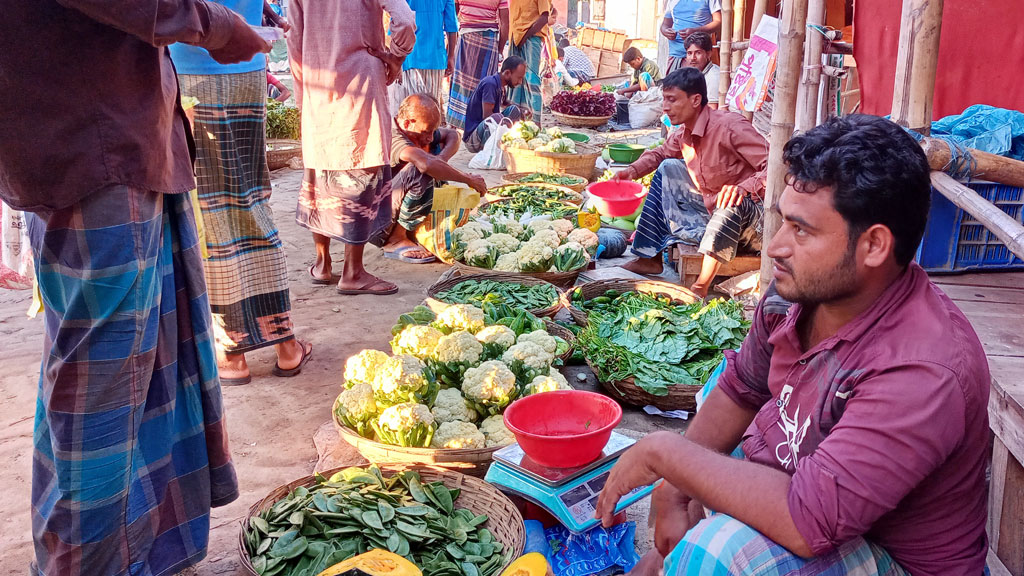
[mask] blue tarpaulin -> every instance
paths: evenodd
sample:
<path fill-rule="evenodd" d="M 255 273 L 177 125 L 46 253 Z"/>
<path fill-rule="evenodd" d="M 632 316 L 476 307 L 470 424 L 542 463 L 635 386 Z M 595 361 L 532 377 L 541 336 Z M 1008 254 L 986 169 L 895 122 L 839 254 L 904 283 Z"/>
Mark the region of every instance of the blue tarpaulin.
<path fill-rule="evenodd" d="M 992 107 L 987 105 L 973 105 L 960 114 L 946 117 L 934 122 L 931 127 L 931 136 L 952 142 L 960 146 L 1020 160 L 1024 160 L 1024 112 Z"/>

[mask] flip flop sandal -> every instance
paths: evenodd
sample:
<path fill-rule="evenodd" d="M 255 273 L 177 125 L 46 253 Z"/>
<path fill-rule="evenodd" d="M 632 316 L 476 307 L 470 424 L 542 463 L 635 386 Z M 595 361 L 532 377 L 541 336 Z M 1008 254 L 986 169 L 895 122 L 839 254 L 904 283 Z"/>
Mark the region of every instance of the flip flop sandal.
<path fill-rule="evenodd" d="M 272 371 L 272 375 L 279 377 L 292 377 L 299 374 L 304 366 L 308 361 L 312 354 L 313 347 L 311 343 L 307 349 L 307 343 L 299 341 L 302 348 L 302 356 L 298 365 L 291 369 L 282 369 L 277 363 Z"/>
<path fill-rule="evenodd" d="M 332 279 L 326 280 L 315 277 L 313 273 L 314 265 L 309 266 L 308 271 L 311 281 L 313 285 L 331 285 L 336 283 L 339 278 L 340 277 L 332 275 Z"/>
<path fill-rule="evenodd" d="M 356 289 L 346 289 L 338 288 L 336 293 L 343 295 L 390 295 L 398 292 L 398 287 L 394 284 L 390 288 L 378 290 L 373 290 L 372 287 L 382 284 L 391 284 L 383 280 L 378 279 L 378 280 L 362 288 Z"/>
<path fill-rule="evenodd" d="M 432 255 L 427 257 L 420 258 L 416 258 L 409 256 L 405 256 L 405 253 L 409 251 L 421 250 L 425 252 L 428 251 L 417 246 L 406 246 L 393 251 L 385 251 L 384 256 L 385 258 L 398 260 L 404 262 L 416 264 L 422 264 L 436 262 L 436 257 Z"/>
<path fill-rule="evenodd" d="M 247 375 L 247 376 L 235 378 L 231 378 L 221 377 L 220 380 L 222 386 L 236 386 L 245 385 L 251 383 L 251 375 Z"/>

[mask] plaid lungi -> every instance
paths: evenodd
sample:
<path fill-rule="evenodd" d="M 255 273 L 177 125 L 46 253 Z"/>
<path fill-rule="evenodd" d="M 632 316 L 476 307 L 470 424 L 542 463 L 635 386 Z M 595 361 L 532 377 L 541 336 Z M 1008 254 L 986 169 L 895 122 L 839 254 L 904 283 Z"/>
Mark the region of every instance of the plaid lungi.
<path fill-rule="evenodd" d="M 686 56 L 678 57 L 669 56 L 667 60 L 667 64 L 666 69 L 665 76 L 677 70 L 679 70 L 687 66 L 687 60 Z"/>
<path fill-rule="evenodd" d="M 211 507 L 228 504 L 238 496 L 237 481 L 228 448 L 207 297 L 190 195 L 167 195 L 115 185 L 93 193 L 71 208 L 29 216 L 29 229 L 45 311 L 45 342 L 35 419 L 32 489 L 32 523 L 36 558 L 41 576 L 158 576 L 174 574 L 199 562 L 207 551 Z"/>
<path fill-rule="evenodd" d="M 443 116 L 443 112 L 446 108 L 447 93 L 445 81 L 445 70 L 408 69 L 402 71 L 401 83 L 397 82 L 388 87 L 391 116 L 397 116 L 402 101 L 409 96 L 415 94 L 428 94 L 435 99 Z"/>
<path fill-rule="evenodd" d="M 464 128 L 466 115 L 470 101 L 481 79 L 497 72 L 499 51 L 498 42 L 498 31 L 493 30 L 478 31 L 461 33 L 458 41 L 455 68 L 451 83 L 447 114 L 447 122 L 453 128 L 460 129 Z"/>
<path fill-rule="evenodd" d="M 532 112 L 532 121 L 541 125 L 543 102 L 541 70 L 544 63 L 544 38 L 535 36 L 525 40 L 520 46 L 513 46 L 511 53 L 522 58 L 526 61 L 526 73 L 523 84 L 512 91 L 511 101 Z"/>
<path fill-rule="evenodd" d="M 384 230 L 388 229 L 392 223 L 391 190 L 387 184 L 391 178 L 391 166 L 381 166 L 376 168 L 348 170 L 320 170 L 306 169 L 296 211 L 296 223 L 315 233 L 350 244 L 364 244 Z"/>
<path fill-rule="evenodd" d="M 198 98 L 194 119 L 197 153 L 195 166 L 200 207 L 205 225 L 208 258 L 204 264 L 218 344 L 229 353 L 242 353 L 294 338 L 290 310 L 289 283 L 286 256 L 269 202 L 272 190 L 265 149 L 266 73 L 260 70 L 241 74 L 205 75 L 180 75 L 179 79 L 182 95 Z"/>

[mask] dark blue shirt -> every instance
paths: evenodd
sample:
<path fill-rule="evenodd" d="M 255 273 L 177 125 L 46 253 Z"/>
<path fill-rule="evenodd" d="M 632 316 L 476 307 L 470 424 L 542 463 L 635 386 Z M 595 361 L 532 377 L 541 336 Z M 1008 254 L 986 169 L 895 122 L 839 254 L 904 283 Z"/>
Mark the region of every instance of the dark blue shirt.
<path fill-rule="evenodd" d="M 494 112 L 500 112 L 503 99 L 503 86 L 499 73 L 486 77 L 481 80 L 471 97 L 467 111 L 464 132 L 464 140 L 468 140 L 469 137 L 483 120 L 483 103 L 494 104 Z"/>

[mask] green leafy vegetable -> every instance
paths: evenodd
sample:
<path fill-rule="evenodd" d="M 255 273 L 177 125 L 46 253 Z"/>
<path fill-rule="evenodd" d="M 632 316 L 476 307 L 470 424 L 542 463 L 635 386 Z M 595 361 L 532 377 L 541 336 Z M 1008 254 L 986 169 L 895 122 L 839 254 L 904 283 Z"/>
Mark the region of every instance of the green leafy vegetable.
<path fill-rule="evenodd" d="M 479 307 L 487 311 L 484 307 L 485 302 L 494 305 L 504 304 L 516 308 L 524 308 L 530 310 L 541 310 L 554 305 L 558 299 L 558 293 L 555 287 L 549 284 L 542 284 L 531 286 L 516 283 L 491 280 L 468 280 L 458 284 L 450 289 L 437 294 L 438 299 L 451 304 L 464 303 Z"/>

